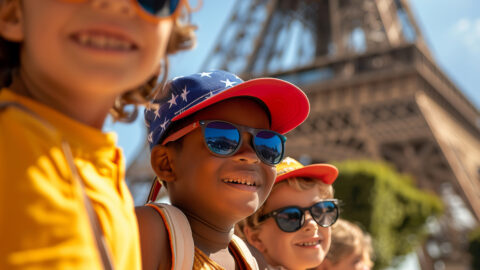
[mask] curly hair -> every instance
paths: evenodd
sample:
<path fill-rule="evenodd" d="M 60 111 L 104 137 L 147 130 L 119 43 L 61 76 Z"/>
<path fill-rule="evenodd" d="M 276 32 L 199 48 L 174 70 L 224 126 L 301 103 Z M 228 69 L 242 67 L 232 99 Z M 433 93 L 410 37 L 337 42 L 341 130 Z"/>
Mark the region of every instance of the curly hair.
<path fill-rule="evenodd" d="M 146 105 L 151 98 L 155 96 L 165 82 L 168 75 L 168 62 L 167 55 L 174 54 L 180 51 L 193 48 L 196 44 L 196 40 L 195 31 L 197 27 L 191 23 L 191 14 L 193 11 L 189 4 L 187 3 L 181 7 L 182 9 L 174 20 L 172 31 L 167 47 L 166 54 L 162 71 L 154 75 L 144 84 L 134 89 L 130 89 L 117 98 L 113 106 L 109 112 L 115 121 L 128 122 L 132 122 L 136 117 L 138 113 L 137 105 Z M 15 42 L 11 42 L 0 37 L 0 87 L 8 87 L 12 82 L 12 77 L 14 70 L 19 68 L 20 64 L 20 48 L 21 44 Z M 133 105 L 133 109 L 127 109 Z"/>

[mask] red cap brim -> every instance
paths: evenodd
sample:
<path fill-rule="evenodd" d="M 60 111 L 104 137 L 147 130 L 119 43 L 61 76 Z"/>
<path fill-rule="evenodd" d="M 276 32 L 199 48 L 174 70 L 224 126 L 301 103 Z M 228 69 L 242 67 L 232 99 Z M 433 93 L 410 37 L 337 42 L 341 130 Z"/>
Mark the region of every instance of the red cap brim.
<path fill-rule="evenodd" d="M 277 183 L 288 178 L 301 177 L 317 179 L 321 180 L 324 184 L 332 184 L 336 179 L 338 175 L 338 169 L 334 166 L 327 164 L 312 164 L 314 165 L 309 165 L 289 172 L 281 175 L 277 176 L 275 183 Z"/>
<path fill-rule="evenodd" d="M 309 113 L 309 102 L 307 96 L 296 86 L 288 82 L 279 79 L 271 78 L 259 78 L 247 81 L 232 87 L 190 108 L 172 119 L 172 121 L 176 121 L 186 117 L 198 111 L 211 105 L 230 98 L 237 97 L 253 97 L 259 99 L 265 104 L 269 111 L 271 116 L 271 130 L 284 134 L 301 124 L 305 120 Z"/>

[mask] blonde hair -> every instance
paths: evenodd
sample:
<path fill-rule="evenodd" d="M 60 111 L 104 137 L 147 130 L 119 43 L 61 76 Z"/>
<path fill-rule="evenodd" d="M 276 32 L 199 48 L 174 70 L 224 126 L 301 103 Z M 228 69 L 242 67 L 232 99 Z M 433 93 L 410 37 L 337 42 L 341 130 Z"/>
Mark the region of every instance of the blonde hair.
<path fill-rule="evenodd" d="M 317 179 L 296 177 L 286 179 L 274 185 L 270 194 L 271 195 L 279 186 L 286 185 L 298 191 L 302 191 L 309 190 L 313 188 L 317 188 L 321 196 L 332 197 L 334 192 L 332 185 L 325 184 Z M 243 239 L 246 240 L 243 230 L 246 225 L 253 230 L 257 230 L 261 226 L 262 222 L 259 221 L 260 216 L 264 214 L 263 212 L 265 205 L 266 201 L 255 213 L 237 223 L 235 227 L 235 234 L 236 234 Z"/>
<path fill-rule="evenodd" d="M 357 225 L 342 219 L 338 219 L 332 228 L 331 241 L 331 245 L 326 257 L 333 265 L 337 264 L 340 261 L 347 256 L 355 252 L 368 252 L 371 258 L 373 257 L 373 251 L 372 247 L 371 238 L 369 234 L 365 232 Z"/>
<path fill-rule="evenodd" d="M 158 74 L 154 74 L 147 82 L 137 88 L 129 90 L 118 97 L 110 111 L 110 113 L 115 121 L 132 122 L 137 116 L 138 105 L 146 105 L 151 98 L 156 95 L 165 82 L 168 75 L 168 62 L 167 55 L 174 54 L 180 51 L 193 48 L 196 44 L 196 40 L 195 31 L 197 27 L 189 22 L 193 10 L 186 0 L 186 4 L 182 6 L 178 16 L 175 17 L 171 34 L 166 51 L 163 68 Z M 21 44 L 16 42 L 12 42 L 0 37 L 0 88 L 9 86 L 12 82 L 12 78 L 14 70 L 18 69 L 20 65 L 20 50 Z M 133 110 L 127 110 L 128 105 L 134 105 Z M 4 4 L 5 0 L 0 0 L 0 5 Z"/>

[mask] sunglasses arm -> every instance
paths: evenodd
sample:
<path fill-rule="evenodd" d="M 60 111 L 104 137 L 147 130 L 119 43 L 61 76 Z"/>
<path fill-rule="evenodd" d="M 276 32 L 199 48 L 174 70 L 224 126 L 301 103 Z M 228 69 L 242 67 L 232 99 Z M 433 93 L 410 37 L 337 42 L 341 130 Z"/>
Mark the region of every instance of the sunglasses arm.
<path fill-rule="evenodd" d="M 179 139 L 192 131 L 197 128 L 201 126 L 200 125 L 199 121 L 197 121 L 175 132 L 169 136 L 163 141 L 161 145 L 164 146 L 168 143 L 171 142 L 175 141 Z"/>

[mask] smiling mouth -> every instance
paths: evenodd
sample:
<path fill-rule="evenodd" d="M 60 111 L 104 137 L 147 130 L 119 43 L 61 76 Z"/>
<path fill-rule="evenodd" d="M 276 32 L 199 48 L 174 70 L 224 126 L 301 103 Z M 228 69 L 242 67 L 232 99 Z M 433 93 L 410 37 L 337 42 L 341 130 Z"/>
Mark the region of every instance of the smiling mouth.
<path fill-rule="evenodd" d="M 102 50 L 118 52 L 128 52 L 136 50 L 138 48 L 136 44 L 122 36 L 104 32 L 96 31 L 83 31 L 71 35 L 72 40 L 78 44 L 85 47 Z"/>
<path fill-rule="evenodd" d="M 253 187 L 257 186 L 255 182 L 254 181 L 250 179 L 240 178 L 225 178 L 221 180 L 225 183 L 234 184 L 235 184 L 248 186 Z"/>
<path fill-rule="evenodd" d="M 319 245 L 322 241 L 320 240 L 316 240 L 318 241 L 314 241 L 304 242 L 298 243 L 295 245 L 302 247 L 313 247 Z"/>

